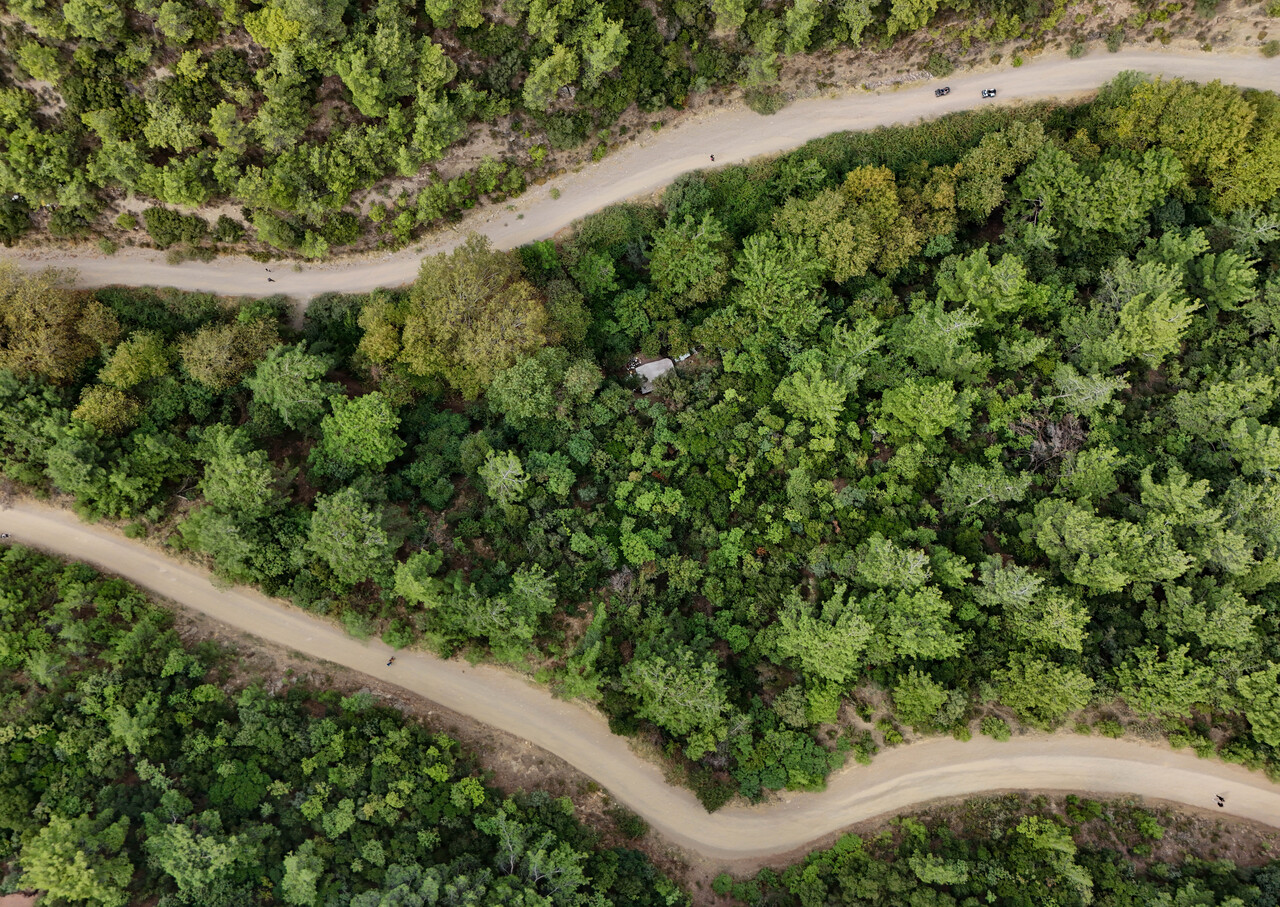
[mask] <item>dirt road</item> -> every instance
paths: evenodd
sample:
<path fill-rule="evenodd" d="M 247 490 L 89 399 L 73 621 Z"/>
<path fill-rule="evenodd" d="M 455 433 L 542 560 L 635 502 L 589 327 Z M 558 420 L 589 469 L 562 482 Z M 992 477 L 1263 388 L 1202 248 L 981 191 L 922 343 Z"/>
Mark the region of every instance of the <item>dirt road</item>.
<path fill-rule="evenodd" d="M 1204 81 L 1219 79 L 1244 86 L 1280 90 L 1280 67 L 1256 55 L 1194 54 L 1133 49 L 1111 54 L 1096 50 L 1081 60 L 1045 56 L 1016 69 L 1007 67 L 951 77 L 944 81 L 953 89 L 945 99 L 933 98 L 934 83 L 873 93 L 859 92 L 800 101 L 767 118 L 740 105 L 714 111 L 655 133 L 650 132 L 599 162 L 531 189 L 511 206 L 480 209 L 462 223 L 400 253 L 304 265 L 297 272 L 288 267 L 273 267 L 270 285 L 262 264 L 240 256 L 168 266 L 161 252 L 124 250 L 109 258 L 92 251 L 70 255 L 0 250 L 0 258 L 13 258 L 28 268 L 55 266 L 77 269 L 79 286 L 92 287 L 114 284 L 167 286 L 232 295 L 262 296 L 282 293 L 302 302 L 324 292 L 365 292 L 380 286 L 404 285 L 415 277 L 421 255 L 450 249 L 472 230 L 489 236 L 496 248 L 508 249 L 549 237 L 579 218 L 614 203 L 651 194 L 687 171 L 743 161 L 793 148 L 831 132 L 900 124 L 990 103 L 979 98 L 982 87 L 997 87 L 1000 103 L 1073 95 L 1096 88 L 1120 72 L 1131 69 Z M 551 198 L 552 187 L 561 191 L 558 199 Z"/>
<path fill-rule="evenodd" d="M 659 767 L 638 757 L 595 710 L 559 699 L 511 672 L 408 652 L 398 653 L 393 667 L 385 666 L 391 650 L 379 641 L 359 642 L 323 620 L 247 589 L 218 590 L 205 574 L 103 528 L 80 523 L 73 514 L 28 501 L 0 511 L 0 531 L 12 534 L 10 540 L 90 563 L 237 629 L 304 654 L 369 674 L 524 738 L 562 758 L 591 777 L 673 843 L 712 862 L 727 862 L 787 852 L 849 824 L 934 799 L 1010 789 L 1072 790 L 1137 795 L 1187 804 L 1280 827 L 1280 789 L 1260 774 L 1160 746 L 1067 734 L 1033 736 L 999 744 L 983 736 L 966 743 L 940 737 L 882 753 L 871 766 L 844 769 L 821 794 L 790 794 L 764 807 L 731 807 L 708 815 L 689 791 L 666 784 Z M 1224 794 L 1227 807 L 1216 811 L 1212 798 Z"/>

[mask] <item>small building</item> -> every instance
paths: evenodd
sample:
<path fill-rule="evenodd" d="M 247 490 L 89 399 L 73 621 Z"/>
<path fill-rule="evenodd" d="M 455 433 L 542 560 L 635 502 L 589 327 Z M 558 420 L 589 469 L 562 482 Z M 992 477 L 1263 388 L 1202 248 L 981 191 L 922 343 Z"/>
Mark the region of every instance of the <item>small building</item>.
<path fill-rule="evenodd" d="M 674 368 L 674 362 L 669 358 L 664 358 L 638 366 L 634 370 L 634 374 L 640 377 L 643 382 L 640 390 L 642 394 L 649 394 L 653 389 L 653 381 Z"/>

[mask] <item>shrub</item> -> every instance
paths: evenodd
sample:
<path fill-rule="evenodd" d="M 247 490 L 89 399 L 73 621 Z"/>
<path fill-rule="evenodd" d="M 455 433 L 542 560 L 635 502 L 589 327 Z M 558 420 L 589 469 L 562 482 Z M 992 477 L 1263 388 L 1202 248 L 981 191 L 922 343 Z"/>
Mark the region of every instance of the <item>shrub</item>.
<path fill-rule="evenodd" d="M 213 233 L 216 240 L 220 242 L 237 242 L 244 236 L 244 226 L 237 221 L 225 215 L 220 215 L 215 225 Z"/>
<path fill-rule="evenodd" d="M 130 230 L 136 228 L 138 221 L 136 216 L 130 212 L 122 212 L 115 220 L 116 226 L 121 229 Z"/>
<path fill-rule="evenodd" d="M 941 78 L 949 75 L 955 71 L 955 63 L 943 54 L 936 52 L 932 52 L 928 57 L 925 68 L 931 75 Z"/>
<path fill-rule="evenodd" d="M 102 253 L 106 255 L 113 255 L 118 249 L 118 245 L 109 238 L 104 237 L 99 240 L 97 246 Z"/>
<path fill-rule="evenodd" d="M 1107 737 L 1114 738 L 1118 738 L 1124 736 L 1125 731 L 1123 725 L 1117 721 L 1109 719 L 1104 719 L 1096 722 L 1094 726 L 1100 734 Z"/>
<path fill-rule="evenodd" d="M 1280 56 L 1280 40 L 1271 40 L 1262 46 L 1261 51 L 1262 55 L 1267 58 L 1272 58 Z"/>
<path fill-rule="evenodd" d="M 717 895 L 722 896 L 726 896 L 732 891 L 734 884 L 733 878 L 727 873 L 722 873 L 713 880 L 712 885 L 713 892 Z"/>
<path fill-rule="evenodd" d="M 642 838 L 648 833 L 650 826 L 642 817 L 619 805 L 610 809 L 609 813 L 621 834 L 628 839 L 635 840 Z"/>
<path fill-rule="evenodd" d="M 775 88 L 766 88 L 755 87 L 745 90 L 744 99 L 750 109 L 761 115 L 771 115 L 782 109 L 785 105 L 786 101 L 783 93 Z"/>
<path fill-rule="evenodd" d="M 1010 739 L 1012 735 L 1011 728 L 1005 720 L 997 717 L 988 716 L 981 720 L 980 730 L 983 735 L 988 736 L 997 741 L 1006 741 Z"/>
<path fill-rule="evenodd" d="M 162 207 L 150 207 L 143 212 L 143 219 L 148 233 L 159 248 L 164 249 L 177 243 L 196 244 L 204 238 L 208 231 L 207 223 L 199 216 L 186 216 Z"/>
<path fill-rule="evenodd" d="M 1112 53 L 1118 53 L 1122 46 L 1124 41 L 1124 32 L 1122 28 L 1116 27 L 1108 35 L 1106 39 L 1106 46 L 1108 51 Z"/>
<path fill-rule="evenodd" d="M 1067 52 L 1070 59 L 1077 59 L 1085 55 L 1086 51 L 1086 45 L 1081 41 L 1077 41 L 1072 44 Z"/>

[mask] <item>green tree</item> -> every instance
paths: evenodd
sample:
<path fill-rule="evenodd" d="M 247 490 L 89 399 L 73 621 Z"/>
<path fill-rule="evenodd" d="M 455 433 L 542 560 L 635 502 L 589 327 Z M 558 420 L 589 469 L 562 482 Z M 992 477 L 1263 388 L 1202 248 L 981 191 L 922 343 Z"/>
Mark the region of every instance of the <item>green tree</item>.
<path fill-rule="evenodd" d="M 859 613 L 856 603 L 846 599 L 846 586 L 840 583 L 818 611 L 793 592 L 770 633 L 771 645 L 780 657 L 797 661 L 806 677 L 819 678 L 844 686 L 858 675 L 862 656 L 874 632 L 871 623 Z"/>
<path fill-rule="evenodd" d="M 400 420 L 389 398 L 379 391 L 373 391 L 358 397 L 350 398 L 336 395 L 329 399 L 333 411 L 322 420 L 320 440 L 310 455 L 310 463 L 317 474 L 344 481 L 363 473 L 383 471 L 388 464 L 402 453 L 405 445 L 396 433 Z"/>
<path fill-rule="evenodd" d="M 934 726 L 940 711 L 946 703 L 948 698 L 946 689 L 926 673 L 921 673 L 913 667 L 905 674 L 899 676 L 899 680 L 892 693 L 894 711 L 899 720 L 918 730 L 927 729 Z"/>
<path fill-rule="evenodd" d="M 172 363 L 172 352 L 158 333 L 147 331 L 135 331 L 123 342 L 117 346 L 98 375 L 98 381 L 124 391 L 144 383 L 158 379 L 169 373 Z"/>
<path fill-rule="evenodd" d="M 766 232 L 752 235 L 744 241 L 740 256 L 731 275 L 741 283 L 736 297 L 739 307 L 752 317 L 766 334 L 777 334 L 789 339 L 799 338 L 814 331 L 828 311 L 822 304 L 823 298 L 820 290 L 822 264 L 807 247 L 792 237 Z"/>
<path fill-rule="evenodd" d="M 687 214 L 681 224 L 669 222 L 654 235 L 650 259 L 650 274 L 654 287 L 663 294 L 676 300 L 677 310 L 711 301 L 721 292 L 728 280 L 728 237 L 719 221 L 708 211 L 699 222 Z"/>
<path fill-rule="evenodd" d="M 308 550 L 327 565 L 336 579 L 345 585 L 354 585 L 369 579 L 383 581 L 389 577 L 394 553 L 401 543 L 389 530 L 382 510 L 369 504 L 357 489 L 348 487 L 328 495 L 321 495 L 316 498 L 307 544 Z"/>
<path fill-rule="evenodd" d="M 545 316 L 541 300 L 522 277 L 517 257 L 490 250 L 486 238 L 473 235 L 450 255 L 441 254 L 424 260 L 406 303 L 396 304 L 376 299 L 361 310 L 360 323 L 365 332 L 360 349 L 373 362 L 398 364 L 411 375 L 444 379 L 470 399 L 477 397 L 497 373 L 542 345 Z"/>
<path fill-rule="evenodd" d="M 490 452 L 477 472 L 489 497 L 500 505 L 511 505 L 523 499 L 529 480 L 519 456 L 514 451 Z"/>
<path fill-rule="evenodd" d="M 727 732 L 727 699 L 720 673 L 713 661 L 700 659 L 689 649 L 681 647 L 671 652 L 668 657 L 652 654 L 637 656 L 622 669 L 621 677 L 624 688 L 638 700 L 637 715 L 676 735 L 692 737 L 687 751 L 690 759 L 696 759 L 712 748 Z"/>
<path fill-rule="evenodd" d="M 277 346 L 270 350 L 251 376 L 245 379 L 246 386 L 253 392 L 255 401 L 262 403 L 278 415 L 285 425 L 294 430 L 307 430 L 321 420 L 329 401 L 341 392 L 340 385 L 322 380 L 333 364 L 328 357 L 308 353 L 305 344 Z"/>
<path fill-rule="evenodd" d="M 13 263 L 0 261 L 0 366 L 19 375 L 38 375 L 58 384 L 70 383 L 85 362 L 115 340 L 120 328 L 112 312 L 91 296 L 69 289 L 60 272 L 45 271 L 29 276 L 21 273 Z"/>
<path fill-rule="evenodd" d="M 23 886 L 46 892 L 52 897 L 99 907 L 123 907 L 129 900 L 127 888 L 135 870 L 125 854 L 120 853 L 125 841 L 129 820 L 124 817 L 105 827 L 85 814 L 75 820 L 53 815 L 43 827 L 23 845 L 19 860 L 23 870 L 20 882 Z"/>
<path fill-rule="evenodd" d="M 1050 725 L 1067 715 L 1084 707 L 1090 701 L 1094 688 L 1094 681 L 1081 672 L 1034 655 L 1016 653 L 1011 656 L 1009 668 L 995 673 L 1001 701 L 1010 707 L 1023 719 L 1042 726 Z"/>
<path fill-rule="evenodd" d="M 590 89 L 598 85 L 604 75 L 616 69 L 621 63 L 630 44 L 623 20 L 605 19 L 603 6 L 592 5 L 576 35 L 581 49 L 583 65 L 582 82 L 584 88 Z"/>
<path fill-rule="evenodd" d="M 179 341 L 179 353 L 182 364 L 188 374 L 198 382 L 214 391 L 222 391 L 238 383 L 278 342 L 277 326 L 265 320 L 250 320 L 207 326 Z"/>
<path fill-rule="evenodd" d="M 580 66 L 577 54 L 571 47 L 555 43 L 550 54 L 533 66 L 525 80 L 522 92 L 522 99 L 525 106 L 531 110 L 538 111 L 547 110 L 559 91 L 577 78 Z"/>
<path fill-rule="evenodd" d="M 119 389 L 105 385 L 91 385 L 82 392 L 79 403 L 72 414 L 76 418 L 87 422 L 106 434 L 121 434 L 136 425 L 141 415 L 141 404 Z"/>
<path fill-rule="evenodd" d="M 1245 715 L 1249 720 L 1252 732 L 1257 739 L 1272 747 L 1280 747 L 1280 666 L 1268 660 L 1266 668 L 1241 676 L 1235 685 L 1244 704 Z"/>
<path fill-rule="evenodd" d="M 948 429 L 966 422 L 969 412 L 968 400 L 957 393 L 951 383 L 928 379 L 910 378 L 898 386 L 885 391 L 880 402 L 880 415 L 876 421 L 876 428 L 898 443 L 916 439 L 930 443 Z"/>
<path fill-rule="evenodd" d="M 253 447 L 244 429 L 233 429 L 224 424 L 216 424 L 204 429 L 197 454 L 206 464 L 199 488 L 206 502 L 224 513 L 234 514 L 243 519 L 258 519 L 280 508 L 287 500 L 283 489 L 286 477 L 279 472 L 265 451 Z"/>
<path fill-rule="evenodd" d="M 1144 646 L 1135 650 L 1132 657 L 1116 670 L 1116 679 L 1125 700 L 1136 712 L 1145 715 L 1191 717 L 1194 706 L 1214 704 L 1218 698 L 1219 677 L 1214 669 L 1199 663 L 1188 656 L 1188 644 L 1166 651 L 1163 658 L 1157 646 Z"/>

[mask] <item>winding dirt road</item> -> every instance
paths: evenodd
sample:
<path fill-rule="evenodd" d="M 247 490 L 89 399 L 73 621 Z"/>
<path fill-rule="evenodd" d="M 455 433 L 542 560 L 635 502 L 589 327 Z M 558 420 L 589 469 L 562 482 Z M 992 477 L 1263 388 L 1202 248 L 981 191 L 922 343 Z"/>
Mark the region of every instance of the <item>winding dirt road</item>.
<path fill-rule="evenodd" d="M 240 255 L 170 266 L 158 251 L 124 250 L 109 258 L 96 253 L 25 252 L 0 248 L 0 259 L 11 258 L 30 270 L 51 266 L 76 269 L 78 285 L 86 288 L 117 284 L 166 286 L 231 295 L 263 296 L 282 293 L 302 302 L 324 292 L 361 292 L 408 283 L 415 278 L 422 255 L 451 249 L 472 231 L 487 235 L 497 248 L 508 249 L 549 237 L 583 216 L 614 203 L 651 194 L 684 173 L 788 150 L 828 133 L 907 123 L 992 102 L 980 99 L 980 88 L 997 87 L 1000 103 L 1075 95 L 1095 89 L 1121 71 L 1134 70 L 1206 81 L 1215 79 L 1251 87 L 1280 90 L 1280 66 L 1255 54 L 1195 53 L 1130 49 L 1112 55 L 1098 50 L 1079 60 L 1045 56 L 1016 69 L 1004 68 L 949 77 L 950 96 L 934 99 L 932 83 L 872 93 L 857 92 L 799 101 L 766 118 L 740 105 L 714 111 L 636 140 L 597 163 L 534 188 L 513 202 L 514 211 L 491 206 L 475 212 L 455 229 L 444 231 L 404 252 L 301 266 L 301 270 L 273 267 L 274 283 L 268 284 L 263 265 Z M 559 199 L 551 199 L 552 187 L 561 190 Z"/>
<path fill-rule="evenodd" d="M 589 775 L 670 841 L 707 860 L 724 862 L 786 853 L 847 825 L 935 799 L 1011 789 L 1069 790 L 1136 795 L 1212 809 L 1215 794 L 1227 797 L 1223 813 L 1280 827 L 1280 786 L 1270 784 L 1263 775 L 1161 746 L 1067 734 L 1033 736 L 999 744 L 983 736 L 966 743 L 940 737 L 884 752 L 869 767 L 853 766 L 835 775 L 823 794 L 785 794 L 780 801 L 758 807 L 730 807 L 708 815 L 689 791 L 666 784 L 659 767 L 636 756 L 623 738 L 612 735 L 600 713 L 579 704 L 554 699 L 543 689 L 508 671 L 402 650 L 391 668 L 384 664 L 392 650 L 378 641 L 358 642 L 333 624 L 248 589 L 219 590 L 202 571 L 169 558 L 105 528 L 80 523 L 73 514 L 33 502 L 21 502 L 0 511 L 0 532 L 11 533 L 11 541 L 87 562 L 242 631 L 309 656 L 361 671 L 533 742 Z"/>

